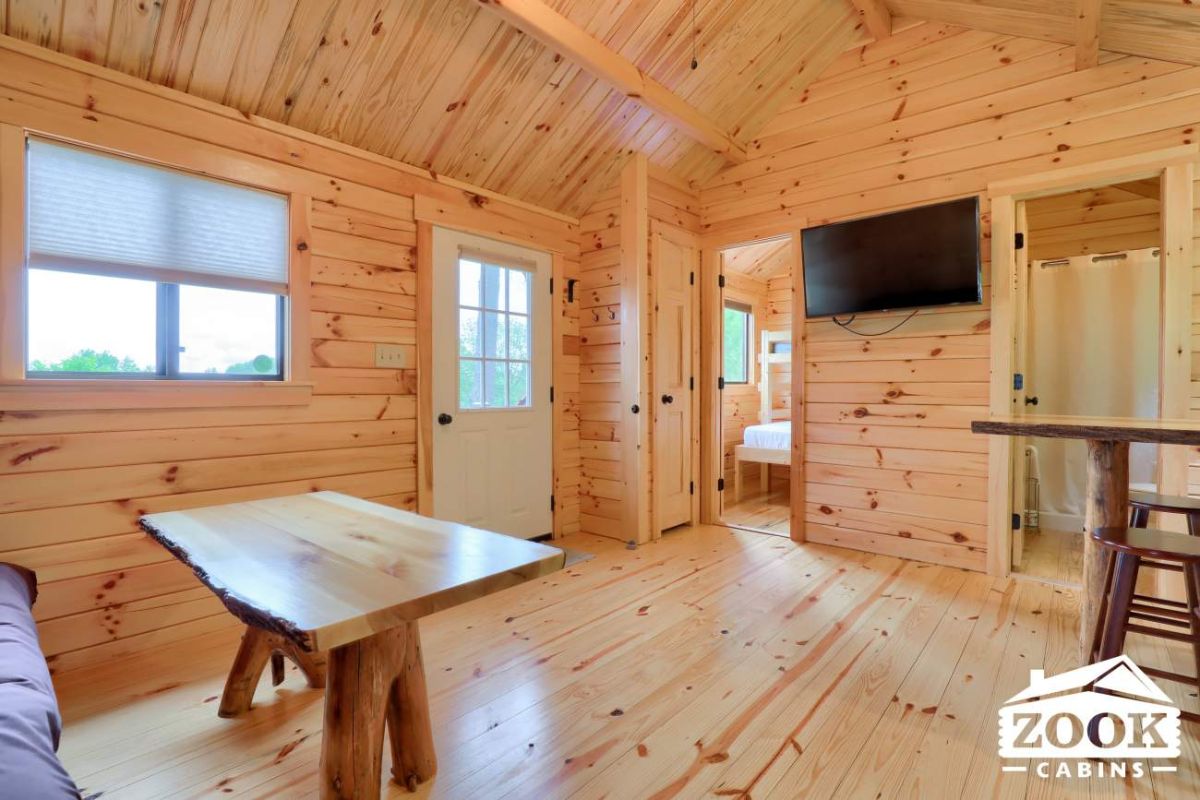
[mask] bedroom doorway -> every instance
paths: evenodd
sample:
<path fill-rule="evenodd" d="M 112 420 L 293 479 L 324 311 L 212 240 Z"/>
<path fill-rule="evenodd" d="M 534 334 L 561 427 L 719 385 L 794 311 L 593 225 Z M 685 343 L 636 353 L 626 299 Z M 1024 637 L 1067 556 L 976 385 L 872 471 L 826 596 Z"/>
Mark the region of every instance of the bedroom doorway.
<path fill-rule="evenodd" d="M 791 387 L 792 239 L 788 237 L 746 244 L 721 251 L 721 266 L 724 279 L 720 300 L 721 336 L 721 373 L 725 383 L 720 390 L 721 472 L 724 482 L 721 521 L 728 526 L 788 537 L 790 531 Z"/>

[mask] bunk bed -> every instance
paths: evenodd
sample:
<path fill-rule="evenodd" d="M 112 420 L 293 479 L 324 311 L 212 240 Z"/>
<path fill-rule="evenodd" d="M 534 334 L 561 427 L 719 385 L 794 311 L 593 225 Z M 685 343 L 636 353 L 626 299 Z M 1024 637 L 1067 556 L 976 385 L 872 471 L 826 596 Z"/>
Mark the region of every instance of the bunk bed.
<path fill-rule="evenodd" d="M 734 476 L 733 499 L 735 505 L 740 501 L 742 494 L 744 462 L 760 463 L 760 489 L 763 494 L 768 493 L 770 464 L 791 465 L 791 408 L 776 408 L 772 402 L 770 364 L 790 363 L 792 355 L 790 351 L 790 331 L 762 331 L 759 355 L 760 373 L 760 401 L 759 424 L 748 426 L 743 433 L 743 443 L 734 447 Z M 778 348 L 777 345 L 786 341 L 789 345 L 788 349 Z"/>

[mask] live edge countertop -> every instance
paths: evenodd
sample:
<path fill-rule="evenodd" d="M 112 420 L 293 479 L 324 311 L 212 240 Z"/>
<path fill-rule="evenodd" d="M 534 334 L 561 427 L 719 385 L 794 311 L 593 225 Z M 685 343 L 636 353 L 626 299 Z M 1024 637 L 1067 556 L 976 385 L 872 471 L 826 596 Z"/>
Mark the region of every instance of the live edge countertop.
<path fill-rule="evenodd" d="M 972 421 L 971 426 L 972 433 L 1108 441 L 1141 442 L 1180 445 L 1200 445 L 1200 420 L 1174 419 L 1148 419 L 1113 417 L 1040 416 L 992 416 L 987 419 Z"/>

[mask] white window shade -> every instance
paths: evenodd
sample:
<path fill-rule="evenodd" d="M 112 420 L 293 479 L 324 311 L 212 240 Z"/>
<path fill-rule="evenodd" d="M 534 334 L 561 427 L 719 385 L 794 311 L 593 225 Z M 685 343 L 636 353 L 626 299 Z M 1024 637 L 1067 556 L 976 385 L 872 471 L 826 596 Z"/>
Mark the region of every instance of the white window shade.
<path fill-rule="evenodd" d="M 288 216 L 287 197 L 131 160 L 31 138 L 28 153 L 28 262 L 30 267 L 133 277 L 160 281 L 286 293 L 288 274 Z"/>

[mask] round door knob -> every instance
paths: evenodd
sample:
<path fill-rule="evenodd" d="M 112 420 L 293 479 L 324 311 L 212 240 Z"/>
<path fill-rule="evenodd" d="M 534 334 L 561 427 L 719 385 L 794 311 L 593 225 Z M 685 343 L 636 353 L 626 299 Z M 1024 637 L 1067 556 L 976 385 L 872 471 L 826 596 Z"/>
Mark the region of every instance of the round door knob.
<path fill-rule="evenodd" d="M 453 421 L 453 417 L 449 414 L 444 412 L 439 415 L 437 419 L 438 423 L 444 426 L 449 424 Z"/>
<path fill-rule="evenodd" d="M 631 407 L 631 412 L 634 414 L 638 414 L 640 411 L 640 406 L 637 404 L 633 404 Z"/>
<path fill-rule="evenodd" d="M 668 394 L 663 394 L 660 401 L 664 404 L 672 404 L 674 399 L 672 395 Z"/>

